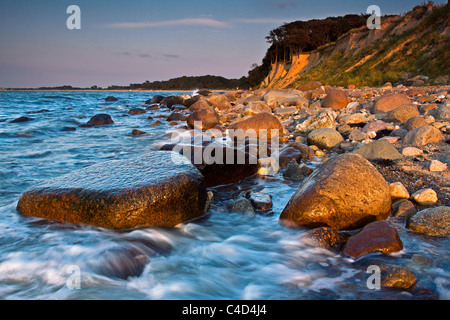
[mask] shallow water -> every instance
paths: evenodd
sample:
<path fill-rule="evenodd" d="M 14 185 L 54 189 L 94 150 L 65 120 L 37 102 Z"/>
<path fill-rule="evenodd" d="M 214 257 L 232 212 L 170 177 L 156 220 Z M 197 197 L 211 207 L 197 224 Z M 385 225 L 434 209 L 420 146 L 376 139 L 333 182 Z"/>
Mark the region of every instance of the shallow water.
<path fill-rule="evenodd" d="M 286 184 L 281 175 L 269 180 L 257 177 L 247 179 L 240 184 L 214 188 L 215 199 L 208 216 L 172 229 L 145 228 L 124 232 L 117 232 L 84 226 L 76 226 L 21 216 L 15 209 L 21 194 L 35 184 L 90 165 L 110 160 L 131 159 L 163 144 L 167 133 L 175 129 L 164 122 L 158 127 L 153 126 L 147 116 L 159 116 L 164 111 L 149 111 L 142 115 L 127 115 L 127 109 L 140 106 L 158 92 L 0 92 L 0 264 L 0 299 L 264 299 L 450 299 L 449 252 L 449 237 L 438 238 L 425 237 L 406 230 L 402 221 L 393 221 L 404 244 L 404 250 L 393 255 L 369 254 L 356 260 L 345 257 L 334 251 L 313 247 L 302 238 L 306 229 L 287 229 L 279 224 L 278 219 L 280 213 L 300 183 Z M 385 263 L 405 266 L 415 273 L 419 283 L 410 291 L 382 289 L 378 291 L 368 290 L 366 282 L 370 274 L 365 272 L 370 265 L 380 265 Z M 273 195 L 273 214 L 248 216 L 226 211 L 225 202 L 248 190 L 257 190 Z M 78 128 L 99 112 L 111 114 L 115 124 L 97 128 Z M 80 290 L 71 286 L 74 267 L 80 271 Z M 410 259 L 416 253 L 431 260 L 431 264 L 421 264 Z M 36 119 L 30 122 L 13 124 L 9 122 L 23 115 Z M 133 137 L 130 132 L 135 128 L 148 132 L 145 136 Z M 118 102 L 104 103 L 107 94 L 121 98 Z M 63 127 L 76 127 L 77 131 L 61 132 Z"/>

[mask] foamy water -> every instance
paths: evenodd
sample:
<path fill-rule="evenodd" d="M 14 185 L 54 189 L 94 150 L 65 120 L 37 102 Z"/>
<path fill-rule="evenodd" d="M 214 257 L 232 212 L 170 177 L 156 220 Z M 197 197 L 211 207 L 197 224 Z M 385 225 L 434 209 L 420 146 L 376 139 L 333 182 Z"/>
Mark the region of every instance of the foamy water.
<path fill-rule="evenodd" d="M 430 298 L 449 299 L 450 278 L 448 274 L 449 238 L 431 238 L 418 235 L 405 229 L 402 221 L 393 221 L 404 244 L 404 250 L 393 255 L 371 254 L 355 260 L 343 256 L 337 252 L 312 246 L 302 238 L 307 229 L 289 229 L 280 225 L 278 221 L 279 214 L 298 187 L 300 182 L 285 184 L 280 173 L 271 181 L 258 177 L 247 179 L 240 184 L 213 188 L 215 198 L 208 217 L 173 228 L 144 228 L 123 232 L 117 232 L 85 226 L 77 226 L 21 216 L 16 210 L 17 202 L 24 191 L 42 181 L 97 163 L 110 160 L 131 159 L 163 144 L 170 132 L 177 128 L 167 126 L 163 118 L 161 126 L 155 128 L 147 117 L 168 114 L 161 111 L 149 111 L 143 115 L 126 115 L 129 108 L 138 107 L 157 93 L 113 92 L 0 92 L 0 264 L 0 299 L 264 299 L 417 299 Z M 417 288 L 410 291 L 388 290 L 372 291 L 367 288 L 367 268 L 374 264 L 394 264 L 408 267 L 418 278 Z M 227 211 L 225 202 L 248 190 L 270 193 L 273 198 L 273 214 L 249 216 Z M 99 128 L 77 128 L 99 112 L 111 114 L 115 124 Z M 75 266 L 80 272 L 79 290 L 70 286 Z M 420 264 L 410 259 L 415 253 L 432 260 L 430 265 Z M 8 122 L 21 116 L 35 118 L 33 122 L 14 124 Z M 145 136 L 133 137 L 130 133 L 135 128 L 148 132 Z M 120 98 L 119 102 L 105 103 L 104 99 L 109 94 Z M 77 131 L 61 132 L 62 127 L 76 127 Z M 45 109 L 51 112 L 33 113 Z"/>

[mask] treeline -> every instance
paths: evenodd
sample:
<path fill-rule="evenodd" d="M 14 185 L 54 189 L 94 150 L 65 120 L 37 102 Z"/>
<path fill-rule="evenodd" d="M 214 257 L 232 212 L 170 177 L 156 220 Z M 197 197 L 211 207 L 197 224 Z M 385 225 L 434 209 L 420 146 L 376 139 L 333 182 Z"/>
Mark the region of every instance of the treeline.
<path fill-rule="evenodd" d="M 243 77 L 239 79 L 229 79 L 219 76 L 205 75 L 207 76 L 185 76 L 168 80 L 169 81 L 157 81 L 151 82 L 147 81 L 141 84 L 131 84 L 130 89 L 134 90 L 138 89 L 149 90 L 184 90 L 207 89 L 217 90 L 224 89 L 246 89 L 250 86 L 247 77 Z"/>

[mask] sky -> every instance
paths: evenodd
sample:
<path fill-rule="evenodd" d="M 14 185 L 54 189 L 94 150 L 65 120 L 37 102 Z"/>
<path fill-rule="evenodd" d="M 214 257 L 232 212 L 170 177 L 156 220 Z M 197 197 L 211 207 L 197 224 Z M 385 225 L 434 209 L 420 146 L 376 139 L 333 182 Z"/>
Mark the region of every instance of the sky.
<path fill-rule="evenodd" d="M 271 30 L 286 22 L 365 13 L 369 5 L 379 5 L 382 15 L 406 13 L 423 0 L 340 0 L 309 1 L 299 0 L 134 0 L 121 1 L 105 0 L 0 0 L 0 88 L 29 88 L 68 85 L 79 87 L 126 85 L 148 81 L 167 80 L 181 76 L 215 75 L 230 78 L 239 78 L 246 75 L 254 63 L 260 64 L 268 47 L 265 38 Z M 67 13 L 67 8 L 73 4 L 80 8 L 80 30 L 70 29 L 66 25 L 73 12 Z M 433 2 L 446 4 L 447 0 Z"/>

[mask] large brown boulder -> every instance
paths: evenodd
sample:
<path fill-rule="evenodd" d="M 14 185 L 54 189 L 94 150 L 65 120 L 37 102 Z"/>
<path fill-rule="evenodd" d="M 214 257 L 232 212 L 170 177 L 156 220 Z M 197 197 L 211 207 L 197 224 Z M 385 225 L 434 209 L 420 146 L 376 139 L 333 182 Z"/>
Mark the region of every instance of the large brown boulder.
<path fill-rule="evenodd" d="M 255 130 L 258 137 L 259 137 L 260 130 L 267 130 L 267 136 L 269 140 L 271 137 L 271 130 L 278 130 L 278 134 L 280 137 L 284 135 L 284 130 L 282 125 L 278 118 L 271 114 L 267 113 L 260 113 L 252 117 L 235 123 L 230 126 L 229 129 L 234 130 L 243 130 L 244 132 L 248 130 Z"/>
<path fill-rule="evenodd" d="M 198 170 L 183 157 L 176 152 L 151 152 L 135 160 L 123 160 L 100 163 L 42 183 L 33 187 L 24 193 L 18 203 L 17 210 L 27 216 L 38 217 L 61 222 L 91 225 L 104 228 L 119 230 L 124 230 L 142 226 L 156 226 L 173 227 L 204 215 L 207 210 L 207 192 L 204 178 Z"/>
<path fill-rule="evenodd" d="M 386 122 L 397 122 L 404 123 L 408 120 L 413 117 L 420 116 L 420 113 L 416 105 L 412 104 L 405 104 L 389 112 L 386 118 L 382 119 Z"/>
<path fill-rule="evenodd" d="M 289 226 L 306 226 L 310 227 L 329 226 L 336 230 L 351 229 L 359 228 L 370 222 L 386 219 L 390 215 L 391 205 L 391 199 L 389 186 L 383 177 L 372 164 L 360 155 L 352 154 L 344 154 L 331 159 L 322 165 L 306 179 L 292 197 L 282 212 L 280 218 L 281 222 Z"/>
<path fill-rule="evenodd" d="M 398 108 L 399 107 L 406 104 L 411 104 L 411 101 L 407 95 L 402 93 L 391 93 L 384 95 L 377 99 L 373 107 L 372 112 L 375 113 L 387 113 Z"/>
<path fill-rule="evenodd" d="M 403 248 L 403 244 L 394 226 L 385 221 L 378 221 L 369 224 L 360 231 L 348 239 L 343 249 L 343 253 L 352 257 L 356 258 L 369 253 L 376 252 L 391 253 L 401 251 Z"/>
<path fill-rule="evenodd" d="M 199 100 L 194 103 L 189 107 L 189 111 L 192 112 L 193 112 L 205 109 L 211 109 L 211 105 L 210 104 L 207 100 L 203 99 L 202 99 L 200 100 Z"/>
<path fill-rule="evenodd" d="M 323 108 L 340 109 L 346 108 L 348 104 L 348 97 L 345 91 L 344 91 L 340 89 L 332 89 L 328 94 L 323 100 L 322 105 Z"/>
<path fill-rule="evenodd" d="M 213 128 L 220 123 L 220 120 L 218 114 L 211 108 L 207 108 L 209 109 L 201 109 L 190 114 L 187 119 L 187 123 L 189 127 L 194 128 L 196 123 L 196 122 L 201 123 L 201 129 L 204 130 L 212 129 Z"/>

